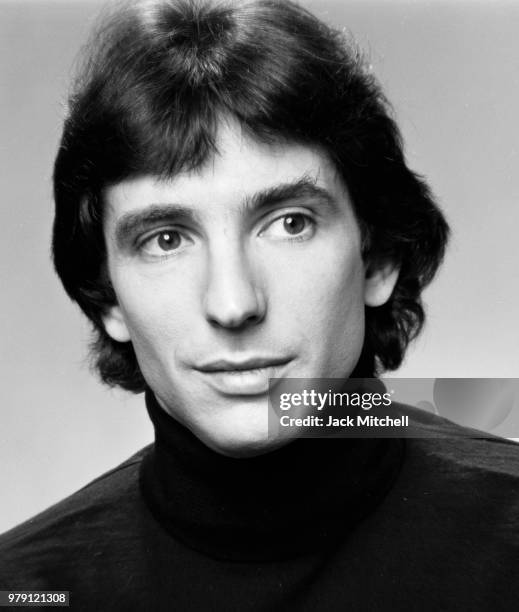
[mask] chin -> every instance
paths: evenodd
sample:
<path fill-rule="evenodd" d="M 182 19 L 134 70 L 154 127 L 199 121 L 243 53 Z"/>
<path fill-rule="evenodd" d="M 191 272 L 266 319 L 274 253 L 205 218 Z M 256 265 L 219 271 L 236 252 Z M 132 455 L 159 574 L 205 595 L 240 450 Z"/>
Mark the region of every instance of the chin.
<path fill-rule="evenodd" d="M 208 431 L 197 431 L 193 432 L 205 445 L 214 451 L 222 455 L 233 458 L 246 458 L 253 457 L 268 453 L 277 449 L 291 442 L 291 438 L 287 437 L 273 436 L 268 435 L 266 427 L 256 428 L 251 428 L 229 427 L 227 424 L 224 430 L 212 428 Z"/>

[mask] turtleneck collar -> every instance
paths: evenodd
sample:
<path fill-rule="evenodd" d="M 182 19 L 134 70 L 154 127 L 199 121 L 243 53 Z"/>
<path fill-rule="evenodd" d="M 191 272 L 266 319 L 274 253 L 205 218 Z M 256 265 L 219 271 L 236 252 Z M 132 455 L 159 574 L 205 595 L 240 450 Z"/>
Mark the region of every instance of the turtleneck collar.
<path fill-rule="evenodd" d="M 142 465 L 140 480 L 144 498 L 154 516 L 169 533 L 190 547 L 217 558 L 236 560 L 270 560 L 293 557 L 333 547 L 359 521 L 376 507 L 390 488 L 400 469 L 404 451 L 404 440 L 386 439 L 299 439 L 282 448 L 258 457 L 234 459 L 219 454 L 207 447 L 161 408 L 150 390 L 146 394 L 146 405 L 155 430 L 155 443 Z"/>

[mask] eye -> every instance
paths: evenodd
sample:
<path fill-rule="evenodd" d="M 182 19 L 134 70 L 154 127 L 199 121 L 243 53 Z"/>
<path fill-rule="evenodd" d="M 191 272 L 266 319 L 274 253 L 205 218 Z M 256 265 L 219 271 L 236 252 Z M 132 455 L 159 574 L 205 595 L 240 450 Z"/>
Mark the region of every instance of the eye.
<path fill-rule="evenodd" d="M 313 219 L 307 215 L 302 213 L 288 213 L 272 221 L 261 233 L 261 235 L 276 239 L 292 239 L 299 240 L 311 237 L 315 230 L 315 223 Z"/>
<path fill-rule="evenodd" d="M 139 247 L 142 252 L 149 256 L 156 257 L 160 257 L 168 254 L 178 249 L 182 246 L 185 239 L 179 231 L 172 229 L 168 229 L 157 232 L 146 238 L 142 241 Z"/>

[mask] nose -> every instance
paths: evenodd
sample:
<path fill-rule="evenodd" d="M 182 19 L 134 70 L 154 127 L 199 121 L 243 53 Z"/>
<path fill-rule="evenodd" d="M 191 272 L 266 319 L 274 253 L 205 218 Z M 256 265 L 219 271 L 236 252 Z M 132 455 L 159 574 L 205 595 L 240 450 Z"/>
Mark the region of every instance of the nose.
<path fill-rule="evenodd" d="M 237 330 L 261 322 L 265 317 L 267 305 L 264 289 L 260 286 L 259 279 L 255 278 L 249 259 L 243 249 L 227 245 L 223 248 L 219 249 L 217 254 L 214 249 L 209 255 L 208 278 L 205 296 L 205 310 L 207 319 L 212 325 L 223 328 Z"/>

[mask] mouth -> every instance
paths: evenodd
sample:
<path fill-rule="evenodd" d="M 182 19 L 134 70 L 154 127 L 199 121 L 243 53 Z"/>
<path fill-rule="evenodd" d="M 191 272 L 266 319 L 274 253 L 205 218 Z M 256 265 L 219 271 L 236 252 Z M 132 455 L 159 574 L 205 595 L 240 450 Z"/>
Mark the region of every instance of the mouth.
<path fill-rule="evenodd" d="M 247 396 L 264 395 L 269 391 L 269 378 L 282 378 L 286 366 L 293 358 L 261 357 L 254 357 L 244 360 L 232 360 L 222 359 L 204 364 L 196 369 L 200 372 L 208 384 L 221 394 L 231 396 Z"/>

